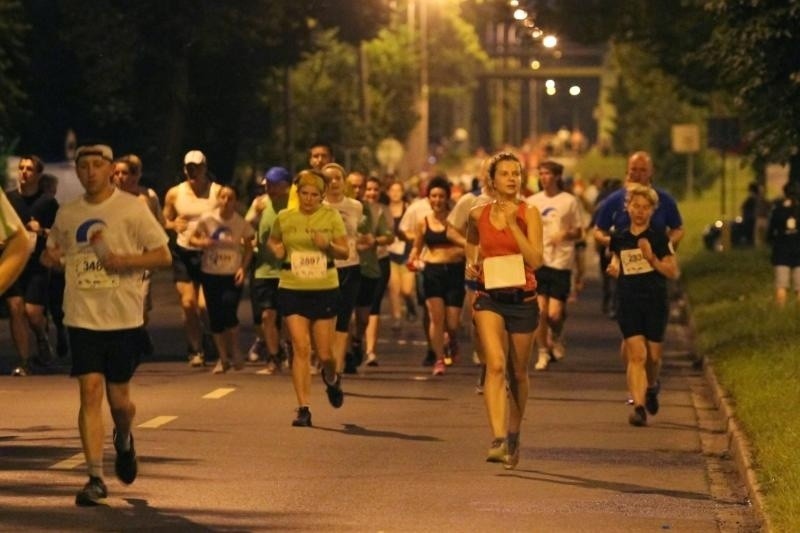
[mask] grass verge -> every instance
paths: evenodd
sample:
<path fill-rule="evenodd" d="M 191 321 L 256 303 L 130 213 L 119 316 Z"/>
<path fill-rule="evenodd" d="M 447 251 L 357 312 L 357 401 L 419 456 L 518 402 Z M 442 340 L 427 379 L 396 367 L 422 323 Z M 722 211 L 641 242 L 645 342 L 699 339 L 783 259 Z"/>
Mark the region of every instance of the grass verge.
<path fill-rule="evenodd" d="M 684 283 L 690 299 L 696 330 L 697 350 L 712 360 L 720 382 L 733 398 L 736 415 L 749 438 L 768 513 L 776 531 L 796 531 L 800 529 L 800 398 L 800 302 L 792 302 L 781 310 L 773 304 L 772 270 L 768 250 L 735 250 L 719 253 L 703 250 L 701 236 L 704 226 L 713 220 L 714 199 L 707 197 L 680 204 L 688 235 L 679 251 Z"/>

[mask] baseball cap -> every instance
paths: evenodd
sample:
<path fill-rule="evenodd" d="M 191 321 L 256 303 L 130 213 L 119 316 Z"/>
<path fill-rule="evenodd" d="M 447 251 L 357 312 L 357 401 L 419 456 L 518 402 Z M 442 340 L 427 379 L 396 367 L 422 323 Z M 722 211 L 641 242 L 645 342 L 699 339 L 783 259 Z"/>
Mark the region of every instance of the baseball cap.
<path fill-rule="evenodd" d="M 291 183 L 291 176 L 289 172 L 286 168 L 277 166 L 276 167 L 272 167 L 265 173 L 263 183 L 270 183 L 274 184 L 282 182 Z"/>
<path fill-rule="evenodd" d="M 203 152 L 199 150 L 190 150 L 184 157 L 184 165 L 195 164 L 195 165 L 206 164 L 206 158 Z"/>

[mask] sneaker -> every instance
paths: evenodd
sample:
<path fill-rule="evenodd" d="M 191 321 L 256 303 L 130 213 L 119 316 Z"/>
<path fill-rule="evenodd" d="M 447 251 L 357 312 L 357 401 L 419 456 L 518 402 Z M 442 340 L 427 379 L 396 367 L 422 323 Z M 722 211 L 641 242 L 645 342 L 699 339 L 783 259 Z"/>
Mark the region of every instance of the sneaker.
<path fill-rule="evenodd" d="M 559 361 L 564 358 L 566 354 L 566 350 L 564 342 L 559 338 L 554 338 L 552 343 L 551 352 L 552 356 L 555 361 Z"/>
<path fill-rule="evenodd" d="M 509 470 L 514 469 L 517 465 L 519 461 L 520 455 L 520 447 L 518 439 L 517 442 L 507 441 L 507 452 L 503 458 L 503 465 L 504 469 Z"/>
<path fill-rule="evenodd" d="M 14 368 L 11 374 L 11 376 L 16 377 L 25 377 L 29 375 L 29 373 L 26 367 L 24 366 L 19 366 L 15 368 Z"/>
<path fill-rule="evenodd" d="M 644 406 L 636 406 L 632 412 L 629 417 L 629 423 L 634 426 L 641 427 L 647 425 L 647 416 Z"/>
<path fill-rule="evenodd" d="M 192 367 L 203 367 L 205 364 L 204 354 L 201 352 L 195 352 L 190 354 L 189 359 L 189 365 Z"/>
<path fill-rule="evenodd" d="M 343 405 L 344 395 L 341 385 L 341 375 L 337 374 L 335 382 L 332 384 L 328 383 L 323 372 L 323 381 L 326 385 L 326 392 L 330 404 L 335 408 L 339 408 Z"/>
<path fill-rule="evenodd" d="M 437 360 L 433 366 L 432 375 L 437 376 L 441 376 L 445 374 L 446 365 L 445 364 L 443 360 Z"/>
<path fill-rule="evenodd" d="M 660 407 L 659 402 L 658 395 L 660 391 L 660 382 L 656 382 L 656 384 L 652 387 L 648 387 L 646 391 L 645 400 L 645 407 L 647 412 L 652 415 L 656 415 L 658 412 Z"/>
<path fill-rule="evenodd" d="M 292 423 L 292 426 L 297 427 L 312 427 L 312 419 L 310 411 L 308 407 L 304 406 L 297 409 L 297 414 L 295 419 Z"/>
<path fill-rule="evenodd" d="M 375 353 L 371 352 L 367 354 L 367 360 L 366 364 L 367 366 L 376 367 L 379 365 L 377 357 Z"/>
<path fill-rule="evenodd" d="M 222 374 L 228 371 L 228 365 L 227 365 L 220 360 L 218 360 L 212 371 L 213 374 Z"/>
<path fill-rule="evenodd" d="M 434 351 L 430 349 L 428 349 L 425 357 L 422 362 L 423 367 L 424 366 L 433 366 L 436 362 L 437 360 L 436 355 Z"/>
<path fill-rule="evenodd" d="M 254 363 L 259 361 L 265 354 L 266 349 L 266 345 L 264 340 L 260 338 L 256 338 L 251 346 L 248 351 L 247 357 L 248 361 Z"/>
<path fill-rule="evenodd" d="M 113 431 L 113 440 L 115 444 L 116 455 L 115 466 L 115 472 L 118 479 L 125 484 L 130 484 L 134 482 L 137 476 L 138 470 L 138 464 L 134 444 L 134 439 L 132 434 L 130 434 L 130 447 L 128 451 L 122 451 L 116 447 L 116 430 Z"/>
<path fill-rule="evenodd" d="M 486 371 L 486 366 L 481 364 L 481 370 L 477 382 L 476 388 L 475 390 L 476 394 L 483 395 L 484 386 Z"/>
<path fill-rule="evenodd" d="M 550 359 L 550 355 L 548 351 L 544 349 L 540 349 L 538 352 L 538 358 L 534 368 L 538 371 L 542 371 L 547 369 Z"/>
<path fill-rule="evenodd" d="M 626 401 L 626 405 L 631 405 L 631 407 L 635 403 L 633 398 L 632 395 L 628 394 Z"/>
<path fill-rule="evenodd" d="M 75 501 L 77 506 L 91 506 L 104 505 L 107 494 L 107 489 L 102 479 L 98 477 L 90 476 L 88 481 L 81 490 L 77 493 Z"/>
<path fill-rule="evenodd" d="M 506 441 L 504 438 L 499 438 L 493 440 L 491 445 L 487 454 L 486 462 L 490 462 L 497 463 L 503 462 L 506 455 L 508 451 Z"/>
<path fill-rule="evenodd" d="M 280 362 L 277 356 L 267 356 L 267 363 L 266 368 L 264 371 L 265 374 L 270 375 L 280 372 L 281 367 Z"/>

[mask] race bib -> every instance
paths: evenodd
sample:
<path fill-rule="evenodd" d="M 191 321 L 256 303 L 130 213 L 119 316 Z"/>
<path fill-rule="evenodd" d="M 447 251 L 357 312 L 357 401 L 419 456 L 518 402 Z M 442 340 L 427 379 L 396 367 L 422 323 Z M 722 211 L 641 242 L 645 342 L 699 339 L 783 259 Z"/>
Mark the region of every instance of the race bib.
<path fill-rule="evenodd" d="M 484 288 L 491 289 L 526 286 L 526 279 L 522 254 L 513 254 L 486 258 L 483 262 Z"/>
<path fill-rule="evenodd" d="M 214 274 L 232 274 L 237 271 L 241 263 L 241 255 L 238 250 L 221 248 L 222 249 L 206 250 L 202 257 L 202 270 L 207 273 Z"/>
<path fill-rule="evenodd" d="M 94 252 L 83 252 L 71 256 L 69 260 L 69 267 L 72 271 L 78 288 L 84 290 L 115 288 L 119 286 L 119 274 L 108 274 L 101 262 Z"/>
<path fill-rule="evenodd" d="M 642 274 L 654 271 L 654 269 L 650 263 L 645 259 L 641 250 L 637 248 L 638 249 L 628 249 L 620 251 L 620 259 L 622 270 L 625 275 L 635 275 Z"/>
<path fill-rule="evenodd" d="M 297 278 L 310 280 L 323 279 L 327 276 L 327 258 L 324 253 L 317 251 L 294 251 L 291 256 L 291 271 Z"/>

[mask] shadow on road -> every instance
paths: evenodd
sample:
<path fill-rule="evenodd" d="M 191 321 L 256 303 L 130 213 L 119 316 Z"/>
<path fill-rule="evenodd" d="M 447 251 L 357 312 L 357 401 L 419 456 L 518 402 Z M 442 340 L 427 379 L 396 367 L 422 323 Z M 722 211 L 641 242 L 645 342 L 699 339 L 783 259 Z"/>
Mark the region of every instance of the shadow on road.
<path fill-rule="evenodd" d="M 355 424 L 344 424 L 342 429 L 313 426 L 313 429 L 324 431 L 333 432 L 349 435 L 369 437 L 387 438 L 403 440 L 431 442 L 441 442 L 442 439 L 427 435 L 414 435 L 401 433 L 392 431 L 380 430 L 371 430 Z"/>

